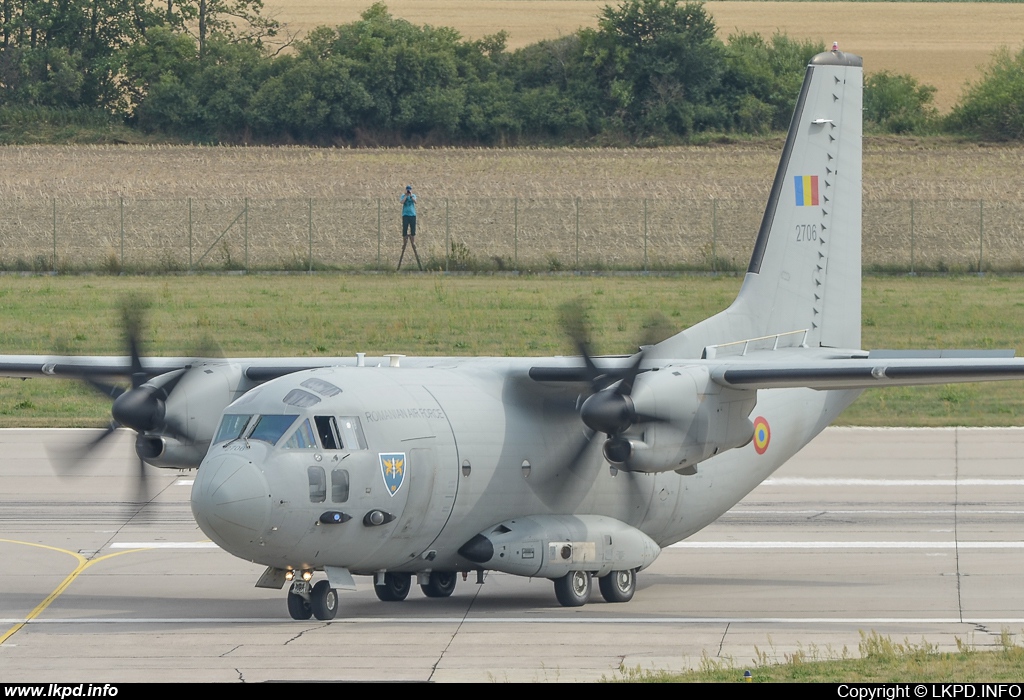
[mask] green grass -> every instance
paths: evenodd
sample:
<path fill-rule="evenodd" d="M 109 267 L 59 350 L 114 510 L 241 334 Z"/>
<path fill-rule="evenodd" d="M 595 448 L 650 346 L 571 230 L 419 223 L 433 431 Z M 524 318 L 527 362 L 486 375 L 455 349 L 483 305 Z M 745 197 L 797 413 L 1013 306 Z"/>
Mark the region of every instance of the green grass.
<path fill-rule="evenodd" d="M 941 652 L 926 640 L 916 643 L 906 640 L 901 643 L 875 633 L 862 633 L 856 657 L 845 647 L 839 651 L 812 646 L 783 656 L 782 662 L 775 662 L 773 654 L 756 648 L 752 662 L 746 665 L 730 660 L 720 661 L 704 657 L 696 670 L 680 673 L 624 668 L 613 680 L 635 682 L 745 682 L 744 672 L 750 671 L 752 682 L 862 683 L 895 682 L 984 682 L 988 683 L 1007 682 L 1019 683 L 1024 674 L 1024 647 L 1015 644 L 1010 634 L 1005 629 L 1001 634 L 999 648 L 992 650 L 979 649 L 957 638 L 957 652 Z"/>
<path fill-rule="evenodd" d="M 691 275 L 655 276 L 376 275 L 208 275 L 148 277 L 69 276 L 0 276 L 0 354 L 124 354 L 119 328 L 119 301 L 128 294 L 142 294 L 151 300 L 145 351 L 156 355 L 189 355 L 213 337 L 227 356 L 351 356 L 357 352 L 420 355 L 541 356 L 574 352 L 558 324 L 558 305 L 581 296 L 588 308 L 598 353 L 632 353 L 656 311 L 675 329 L 682 329 L 728 306 L 738 289 L 740 277 Z M 868 277 L 864 283 L 864 348 L 1018 348 L 1024 335 L 1024 277 Z M 850 425 L 1024 425 L 1024 393 L 1017 382 L 894 389 L 867 392 L 838 422 Z M 0 427 L 98 425 L 108 420 L 109 403 L 72 381 L 0 380 Z"/>

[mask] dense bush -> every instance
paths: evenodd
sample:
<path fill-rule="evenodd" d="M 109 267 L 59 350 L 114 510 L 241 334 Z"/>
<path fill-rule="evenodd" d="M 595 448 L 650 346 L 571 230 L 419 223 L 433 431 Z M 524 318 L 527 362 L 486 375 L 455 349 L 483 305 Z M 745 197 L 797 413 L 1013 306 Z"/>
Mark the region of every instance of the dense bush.
<path fill-rule="evenodd" d="M 955 106 L 948 119 L 949 130 L 995 141 L 1024 140 L 1024 48 L 1015 55 L 1005 48 L 997 52 L 993 61 L 986 70 L 982 79 L 968 88 L 960 103 Z"/>
<path fill-rule="evenodd" d="M 905 74 L 892 74 L 886 70 L 867 77 L 865 81 L 864 98 L 864 113 L 865 127 L 888 133 L 922 133 L 930 130 L 936 125 L 937 111 L 932 104 L 936 90 L 933 86 L 922 85 L 914 78 Z"/>
<path fill-rule="evenodd" d="M 596 27 L 508 52 L 504 32 L 476 41 L 465 40 L 452 28 L 415 25 L 392 16 L 384 4 L 374 4 L 355 23 L 315 29 L 284 52 L 271 52 L 264 42 L 275 34 L 276 26 L 261 16 L 262 0 L 64 0 L 0 0 L 0 116 L 25 114 L 24 109 L 103 112 L 145 132 L 199 141 L 338 144 L 666 143 L 690 140 L 701 133 L 762 134 L 786 129 L 808 61 L 825 46 L 777 35 L 739 34 L 722 43 L 702 3 L 673 0 L 626 0 L 602 11 Z M 1001 139 L 1024 138 L 1024 52 L 1014 58 L 1004 51 L 947 122 L 960 132 Z M 935 90 L 907 76 L 882 72 L 866 78 L 865 117 L 868 128 L 895 133 L 921 133 L 941 127 L 932 103 Z"/>

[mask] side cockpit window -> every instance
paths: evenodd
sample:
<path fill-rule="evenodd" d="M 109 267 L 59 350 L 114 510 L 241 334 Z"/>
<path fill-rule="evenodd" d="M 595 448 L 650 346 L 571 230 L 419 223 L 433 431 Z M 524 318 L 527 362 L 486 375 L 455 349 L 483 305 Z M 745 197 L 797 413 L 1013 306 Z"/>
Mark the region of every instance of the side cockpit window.
<path fill-rule="evenodd" d="M 323 448 L 329 450 L 365 450 L 367 446 L 358 417 L 352 417 L 316 416 L 314 419 L 317 435 Z"/>
<path fill-rule="evenodd" d="M 339 435 L 336 419 L 332 416 L 316 416 L 314 420 L 316 425 L 317 433 L 324 449 L 331 450 L 336 450 L 341 449 L 342 445 Z"/>
<path fill-rule="evenodd" d="M 367 444 L 361 426 L 359 418 L 354 416 L 343 416 L 338 418 L 338 426 L 340 430 L 340 434 L 343 445 L 343 449 L 354 450 L 363 450 L 367 449 Z"/>

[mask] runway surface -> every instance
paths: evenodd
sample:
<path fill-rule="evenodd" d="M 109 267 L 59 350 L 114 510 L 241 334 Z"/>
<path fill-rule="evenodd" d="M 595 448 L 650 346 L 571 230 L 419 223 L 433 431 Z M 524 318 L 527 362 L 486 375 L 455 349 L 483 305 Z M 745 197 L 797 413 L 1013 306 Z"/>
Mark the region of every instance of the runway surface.
<path fill-rule="evenodd" d="M 624 668 L 678 669 L 700 665 L 702 657 L 734 663 L 741 673 L 760 652 L 776 659 L 797 649 L 824 654 L 856 653 L 862 632 L 955 648 L 957 639 L 977 646 L 998 645 L 1001 629 L 1018 635 L 1024 628 L 1024 429 L 839 429 L 830 429 L 714 525 L 670 549 L 638 577 L 638 592 L 631 603 L 559 607 L 550 582 L 491 573 L 483 586 L 461 579 L 451 599 L 427 599 L 415 588 L 404 603 L 379 603 L 367 578 L 357 579 L 359 591 L 340 594 L 341 611 L 335 622 L 295 622 L 287 616 L 284 592 L 253 588 L 263 568 L 238 560 L 209 544 L 190 516 L 189 475 L 150 469 L 151 502 L 135 505 L 133 435 L 126 432 L 83 476 L 56 479 L 45 448 L 88 439 L 85 431 L 1 430 L 0 439 L 0 677 L 9 682 L 392 680 L 401 681 L 581 681 L 615 677 Z"/>

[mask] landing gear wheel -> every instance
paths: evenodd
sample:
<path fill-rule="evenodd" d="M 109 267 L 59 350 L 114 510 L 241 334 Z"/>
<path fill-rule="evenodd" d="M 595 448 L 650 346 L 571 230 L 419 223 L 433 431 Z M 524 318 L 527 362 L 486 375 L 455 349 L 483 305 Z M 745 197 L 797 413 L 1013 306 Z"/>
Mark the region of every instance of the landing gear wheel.
<path fill-rule="evenodd" d="M 389 572 L 384 574 L 382 585 L 375 585 L 374 589 L 379 600 L 386 602 L 397 602 L 402 601 L 407 597 L 411 587 L 411 574 L 407 573 L 391 573 Z"/>
<path fill-rule="evenodd" d="M 620 603 L 630 601 L 636 590 L 636 576 L 634 570 L 622 570 L 620 571 L 613 571 L 605 576 L 599 578 L 599 586 L 601 594 L 605 601 L 611 603 Z"/>
<path fill-rule="evenodd" d="M 554 587 L 557 600 L 562 606 L 571 607 L 581 607 L 590 600 L 592 588 L 592 578 L 590 572 L 580 571 L 572 571 L 562 577 L 554 580 Z"/>
<path fill-rule="evenodd" d="M 313 610 L 309 601 L 302 595 L 295 591 L 295 585 L 293 585 L 287 596 L 287 603 L 288 611 L 292 619 L 297 620 L 309 620 L 313 613 Z"/>
<path fill-rule="evenodd" d="M 311 609 L 312 613 L 318 620 L 325 621 L 334 619 L 338 610 L 338 598 L 336 590 L 330 587 L 330 582 L 323 580 L 316 583 L 313 588 L 311 594 Z"/>
<path fill-rule="evenodd" d="M 457 576 L 456 572 L 444 572 L 434 571 L 430 573 L 428 582 L 425 584 L 421 584 L 421 589 L 426 596 L 432 598 L 443 598 L 451 596 L 455 588 L 457 580 Z"/>

